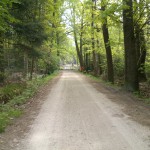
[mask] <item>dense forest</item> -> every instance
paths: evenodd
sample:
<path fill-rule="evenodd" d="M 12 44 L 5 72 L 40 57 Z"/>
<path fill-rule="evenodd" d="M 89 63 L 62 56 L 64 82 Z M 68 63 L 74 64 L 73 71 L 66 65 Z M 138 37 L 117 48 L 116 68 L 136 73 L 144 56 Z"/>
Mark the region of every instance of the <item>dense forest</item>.
<path fill-rule="evenodd" d="M 0 3 L 0 82 L 1 86 L 14 78 L 31 80 L 34 76 L 42 74 L 50 74 L 55 70 L 60 68 L 60 64 L 79 62 L 80 70 L 84 72 L 89 72 L 96 76 L 101 76 L 102 79 L 112 83 L 116 83 L 120 85 L 124 85 L 125 89 L 132 91 L 139 91 L 141 83 L 145 82 L 145 89 L 150 85 L 150 15 L 150 5 L 149 0 L 101 0 L 102 1 L 96 0 L 1 0 Z"/>
<path fill-rule="evenodd" d="M 17 77 L 18 78 L 26 78 L 31 79 L 36 74 L 49 74 L 55 70 L 59 68 L 60 58 L 62 61 L 64 57 L 69 62 L 70 57 L 74 55 L 73 51 L 70 48 L 72 47 L 71 43 L 66 34 L 65 25 L 62 19 L 62 17 L 64 10 L 63 5 L 63 1 L 59 0 L 60 1 L 44 0 L 10 0 L 12 1 L 5 0 L 0 1 L 0 12 L 1 10 L 0 19 L 0 41 L 1 45 L 0 52 L 1 53 L 0 60 L 1 67 L 0 71 L 0 82 L 2 83 L 5 79 Z"/>

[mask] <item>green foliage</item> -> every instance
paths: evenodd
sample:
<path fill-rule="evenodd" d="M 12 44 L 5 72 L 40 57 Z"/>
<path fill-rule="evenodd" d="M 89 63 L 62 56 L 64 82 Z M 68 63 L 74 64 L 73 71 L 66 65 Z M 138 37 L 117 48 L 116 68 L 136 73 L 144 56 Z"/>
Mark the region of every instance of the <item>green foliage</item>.
<path fill-rule="evenodd" d="M 32 44 L 32 46 L 37 47 L 42 45 L 43 41 L 47 39 L 47 35 L 45 34 L 43 26 L 40 22 L 36 21 L 32 22 L 26 23 L 17 24 L 15 25 L 16 31 L 18 34 L 18 35 L 23 37 L 26 42 Z"/>
<path fill-rule="evenodd" d="M 16 110 L 9 107 L 9 110 L 8 110 L 4 112 L 2 112 L 0 111 L 0 133 L 3 132 L 4 132 L 5 128 L 11 123 L 11 119 L 12 121 L 14 117 L 19 117 L 21 115 L 21 111 L 20 110 Z M 0 106 L 0 110 L 1 109 L 2 106 Z"/>
<path fill-rule="evenodd" d="M 44 78 L 39 78 L 32 81 L 28 81 L 27 86 L 28 87 L 24 88 L 22 94 L 21 92 L 19 96 L 15 96 L 10 99 L 8 103 L 4 104 L 0 104 L 0 132 L 3 132 L 8 125 L 10 124 L 13 119 L 20 116 L 21 114 L 22 113 L 20 108 L 18 107 L 21 105 L 27 102 L 37 91 L 39 87 L 47 83 L 57 75 L 58 75 L 58 72 L 56 72 L 51 75 Z M 13 89 L 18 88 L 18 87 L 18 83 L 17 85 L 11 85 L 9 86 L 4 90 L 8 92 L 8 91 L 12 92 L 12 90 L 9 90 L 13 88 Z M 20 86 L 23 88 L 23 86 L 21 85 L 19 85 Z M 16 93 L 15 89 L 14 92 Z"/>
<path fill-rule="evenodd" d="M 0 72 L 0 83 L 4 81 L 5 77 L 5 73 L 4 72 Z"/>
<path fill-rule="evenodd" d="M 7 16 L 15 20 L 8 20 L 0 15 L 0 20 L 3 19 L 1 22 L 5 24 L 2 26 L 8 29 L 0 36 L 2 45 L 2 51 L 4 54 L 0 59 L 0 63 L 4 61 L 4 57 L 6 60 L 5 64 L 3 67 L 3 72 L 1 72 L 1 77 L 3 80 L 3 75 L 11 76 L 11 74 L 19 72 L 23 74 L 27 79 L 30 72 L 30 76 L 35 72 L 39 74 L 41 69 L 46 70 L 48 69 L 51 73 L 58 68 L 60 57 L 56 57 L 56 53 L 59 54 L 61 50 L 64 46 L 64 41 L 66 40 L 65 27 L 61 22 L 61 16 L 63 12 L 61 8 L 63 1 L 59 0 L 55 1 L 51 0 L 27 0 L 29 1 L 23 0 L 14 0 L 10 1 L 6 0 L 2 0 L 2 2 L 0 2 L 0 6 L 3 6 L 7 12 Z"/>
<path fill-rule="evenodd" d="M 1 0 L 0 3 L 0 32 L 6 32 L 9 28 L 10 30 L 9 24 L 17 21 L 16 20 L 12 15 L 11 15 L 9 11 L 12 7 L 12 3 L 19 3 L 18 0 Z"/>
<path fill-rule="evenodd" d="M 150 81 L 150 59 L 149 54 L 150 56 L 150 52 L 149 52 L 145 66 L 148 80 L 149 81 Z M 150 82 L 149 82 L 149 86 L 150 84 Z"/>
<path fill-rule="evenodd" d="M 81 54 L 83 57 L 84 64 L 86 64 L 86 54 L 88 54 L 87 59 L 89 66 L 86 68 L 93 68 L 93 57 L 92 55 L 93 51 L 100 56 L 100 61 L 97 66 L 101 66 L 102 72 L 101 76 L 106 77 L 107 67 L 107 59 L 105 50 L 105 46 L 103 41 L 102 26 L 106 18 L 108 19 L 107 26 L 109 30 L 110 36 L 109 42 L 112 49 L 114 68 L 116 81 L 124 78 L 124 42 L 123 38 L 122 11 L 130 8 L 121 1 L 113 1 L 107 0 L 99 1 L 95 1 L 96 5 L 93 0 L 55 0 L 1 0 L 0 3 L 0 80 L 2 81 L 12 74 L 18 72 L 23 73 L 25 80 L 31 74 L 50 74 L 55 70 L 59 68 L 59 64 L 69 63 L 76 59 L 77 55 L 75 51 L 75 46 L 73 43 L 73 31 L 76 32 L 78 47 L 81 48 Z M 146 40 L 147 56 L 145 66 L 145 70 L 148 81 L 150 78 L 150 63 L 149 59 L 150 49 L 149 29 L 148 25 L 149 13 L 149 4 L 147 0 L 142 1 L 133 1 L 134 15 L 134 25 L 138 25 L 144 31 L 143 33 Z M 102 3 L 106 5 L 105 11 L 101 10 Z M 91 24 L 93 20 L 94 25 L 92 29 Z M 92 46 L 92 40 L 94 43 L 94 49 Z M 94 4 L 94 10 L 91 9 Z M 92 11 L 94 16 L 92 20 Z M 124 84 L 124 81 L 120 82 Z M 99 41 L 99 44 L 96 42 Z"/>
<path fill-rule="evenodd" d="M 18 95 L 21 94 L 26 87 L 26 84 L 24 83 L 13 83 L 9 84 L 4 86 L 5 87 L 0 88 L 0 103 L 7 103 L 9 100 Z"/>

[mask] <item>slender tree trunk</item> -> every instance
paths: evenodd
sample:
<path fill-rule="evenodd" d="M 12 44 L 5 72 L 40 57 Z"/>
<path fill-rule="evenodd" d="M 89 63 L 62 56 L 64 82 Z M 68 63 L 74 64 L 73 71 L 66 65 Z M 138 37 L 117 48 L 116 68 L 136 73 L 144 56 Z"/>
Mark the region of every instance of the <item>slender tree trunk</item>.
<path fill-rule="evenodd" d="M 88 53 L 86 53 L 85 56 L 85 67 L 87 73 L 89 69 L 88 58 Z"/>
<path fill-rule="evenodd" d="M 102 75 L 103 72 L 101 62 L 101 56 L 102 55 L 98 54 L 98 65 L 99 63 L 98 68 L 98 74 L 101 75 Z"/>
<path fill-rule="evenodd" d="M 138 74 L 137 65 L 136 51 L 135 44 L 134 30 L 133 21 L 133 15 L 132 0 L 123 0 L 123 3 L 127 5 L 128 7 L 128 9 L 124 9 L 123 12 L 123 24 L 124 38 L 125 56 L 125 86 L 127 90 L 131 91 L 135 91 L 139 90 Z"/>
<path fill-rule="evenodd" d="M 93 67 L 94 75 L 96 76 L 98 71 L 97 68 L 98 70 L 97 63 L 97 55 L 95 49 L 95 44 L 94 29 L 94 13 L 96 6 L 96 1 L 94 0 L 92 0 L 92 12 L 91 19 L 92 17 L 91 28 L 91 33 L 92 47 L 93 61 Z"/>
<path fill-rule="evenodd" d="M 30 76 L 30 80 L 32 80 L 33 76 L 34 68 L 34 57 L 32 57 L 31 64 Z"/>
<path fill-rule="evenodd" d="M 98 54 L 98 74 L 101 75 L 102 75 L 103 71 L 102 68 L 101 56 L 99 52 Z M 100 42 L 101 41 L 97 40 L 97 48 L 100 49 Z"/>
<path fill-rule="evenodd" d="M 59 39 L 59 31 L 57 31 L 57 26 L 54 22 L 53 25 L 52 25 L 55 30 L 53 34 L 55 42 L 57 46 L 57 56 L 61 55 L 60 54 L 59 47 L 58 49 L 59 45 L 59 42 L 60 44 Z M 57 5 L 56 7 L 57 3 L 57 0 L 53 0 L 54 6 L 55 10 L 54 8 L 53 17 L 56 19 L 58 16 L 56 12 L 55 12 L 57 9 Z M 55 39 L 56 39 L 56 40 L 55 41 Z"/>
<path fill-rule="evenodd" d="M 52 36 L 51 41 L 51 47 L 53 48 L 56 42 L 57 42 L 56 39 L 57 38 L 56 35 L 56 30 L 57 26 L 56 28 L 56 22 L 55 21 L 57 16 L 56 15 L 56 11 L 57 7 L 56 9 L 57 0 L 53 0 L 54 9 L 53 12 L 53 18 L 52 27 L 52 31 L 51 38 Z"/>
<path fill-rule="evenodd" d="M 80 42 L 80 46 L 79 46 L 77 37 L 76 26 L 76 21 L 75 10 L 75 6 L 73 6 L 73 13 L 72 11 L 73 15 L 72 13 L 73 21 L 73 27 L 74 39 L 77 53 L 78 59 L 79 57 L 79 62 L 81 70 L 83 69 L 84 65 L 83 57 L 82 50 L 82 29 L 81 31 Z M 81 29 L 83 25 L 83 24 L 82 22 L 81 25 Z"/>
<path fill-rule="evenodd" d="M 82 14 L 81 24 L 80 33 L 80 51 L 79 49 L 80 53 L 80 58 L 81 56 L 80 60 L 82 65 L 83 68 L 84 66 L 84 64 L 83 61 L 84 63 L 83 58 L 83 19 L 84 11 L 83 9 Z"/>
<path fill-rule="evenodd" d="M 105 21 L 102 26 L 103 34 L 104 42 L 106 51 L 107 63 L 107 77 L 109 82 L 114 83 L 114 75 L 113 64 L 112 55 L 110 43 L 109 38 L 109 33 L 107 23 L 107 18 L 104 18 L 104 22 Z M 101 11 L 105 11 L 105 5 L 102 5 L 101 9 L 103 10 Z"/>
<path fill-rule="evenodd" d="M 28 77 L 28 56 L 25 52 L 24 55 L 24 78 Z"/>
<path fill-rule="evenodd" d="M 91 27 L 91 31 L 92 39 L 91 37 L 92 43 L 92 47 L 93 61 L 93 70 L 94 68 L 93 72 L 94 70 L 94 75 L 96 75 L 96 70 L 95 66 L 96 62 L 95 53 L 95 44 L 94 39 L 95 41 L 94 36 L 94 11 L 93 13 L 94 9 L 94 6 L 92 6 L 92 18 Z M 94 0 L 92 0 L 92 1 L 93 1 Z"/>
<path fill-rule="evenodd" d="M 78 44 L 77 37 L 75 29 L 74 30 L 74 39 L 77 53 L 79 60 L 80 66 L 82 69 L 83 65 L 83 57 L 81 52 L 80 51 L 79 45 Z"/>

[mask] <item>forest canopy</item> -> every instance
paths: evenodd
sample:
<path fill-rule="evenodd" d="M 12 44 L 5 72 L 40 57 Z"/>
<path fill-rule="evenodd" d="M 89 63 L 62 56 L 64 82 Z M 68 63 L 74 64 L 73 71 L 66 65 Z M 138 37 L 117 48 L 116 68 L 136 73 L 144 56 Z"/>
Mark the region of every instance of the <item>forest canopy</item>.
<path fill-rule="evenodd" d="M 3 84 L 15 74 L 19 74 L 23 79 L 32 79 L 35 75 L 52 73 L 54 70 L 59 69 L 61 64 L 79 62 L 80 70 L 84 72 L 89 72 L 96 76 L 100 76 L 103 79 L 111 83 L 117 83 L 124 86 L 128 91 L 138 91 L 142 82 L 146 83 L 146 87 L 150 87 L 150 7 L 149 0 L 100 0 L 102 1 L 96 0 L 1 0 L 0 3 L 0 83 Z"/>

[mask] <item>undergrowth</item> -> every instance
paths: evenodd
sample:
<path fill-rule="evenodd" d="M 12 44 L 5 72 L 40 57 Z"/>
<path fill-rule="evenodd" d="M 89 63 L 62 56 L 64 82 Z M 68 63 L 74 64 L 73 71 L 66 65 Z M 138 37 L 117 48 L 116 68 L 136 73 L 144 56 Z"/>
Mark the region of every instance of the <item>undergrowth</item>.
<path fill-rule="evenodd" d="M 11 83 L 6 85 L 0 89 L 0 103 L 6 103 L 11 99 L 12 99 L 16 96 L 21 94 L 23 92 L 27 85 L 25 82 L 20 82 L 22 83 Z"/>
<path fill-rule="evenodd" d="M 7 92 L 8 92 L 8 93 L 9 101 L 5 104 L 6 103 L 1 103 L 0 106 L 0 133 L 3 132 L 4 132 L 5 128 L 11 123 L 14 118 L 19 117 L 22 113 L 22 112 L 19 106 L 23 105 L 25 103 L 35 94 L 39 87 L 47 83 L 52 79 L 59 73 L 57 72 L 56 72 L 52 74 L 43 78 L 41 78 L 35 79 L 26 83 L 26 86 L 20 84 L 18 87 L 18 85 L 7 85 L 6 89 L 3 90 L 1 89 L 3 92 L 3 93 L 1 92 L 3 95 L 6 95 Z M 17 94 L 15 94 L 16 92 L 10 89 L 16 89 L 11 87 L 15 86 L 17 90 L 19 86 L 20 89 L 20 92 L 17 92 Z M 6 90 L 7 91 L 5 94 L 4 93 L 4 91 Z"/>
<path fill-rule="evenodd" d="M 88 73 L 82 73 L 85 75 L 88 77 L 89 77 L 96 81 L 100 82 L 101 81 L 102 82 L 101 78 Z"/>
<path fill-rule="evenodd" d="M 95 81 L 100 82 L 108 86 L 116 88 L 118 88 L 120 87 L 116 85 L 118 84 L 113 84 L 104 80 L 101 80 L 103 79 L 99 76 L 95 76 L 91 74 L 87 73 L 83 73 L 84 75 L 94 80 Z"/>
<path fill-rule="evenodd" d="M 149 94 L 149 91 L 147 90 L 144 91 L 143 88 L 142 90 L 140 85 L 140 91 L 134 92 L 133 93 L 133 94 L 135 97 L 149 105 L 150 105 L 150 98 L 148 94 Z M 98 82 L 100 82 L 106 85 L 107 86 L 117 89 L 119 89 L 123 86 L 120 86 L 117 84 L 116 83 L 112 84 L 109 82 L 102 80 L 101 77 L 97 77 L 91 74 L 85 73 L 83 73 L 83 74 L 92 79 Z"/>

